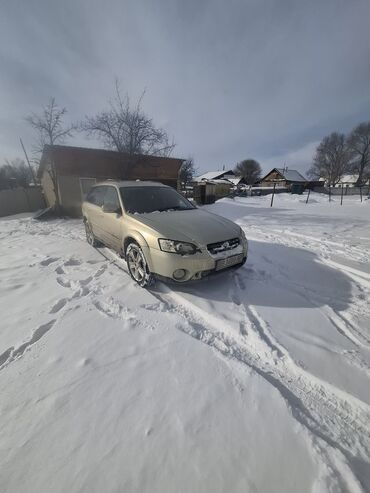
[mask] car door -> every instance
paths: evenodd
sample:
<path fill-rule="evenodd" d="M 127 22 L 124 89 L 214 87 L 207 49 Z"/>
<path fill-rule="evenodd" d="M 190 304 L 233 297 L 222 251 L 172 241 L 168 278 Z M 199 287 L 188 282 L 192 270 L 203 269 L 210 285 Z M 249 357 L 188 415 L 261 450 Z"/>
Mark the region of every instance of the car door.
<path fill-rule="evenodd" d="M 104 202 L 104 198 L 106 187 L 102 186 L 96 186 L 91 189 L 87 196 L 85 204 L 86 215 L 95 237 L 103 241 L 104 241 L 104 233 L 102 227 L 104 214 L 102 208 Z"/>
<path fill-rule="evenodd" d="M 106 186 L 106 191 L 104 196 L 103 211 L 102 225 L 104 238 L 104 242 L 111 247 L 120 252 L 122 245 L 122 210 L 117 189 L 112 186 Z"/>

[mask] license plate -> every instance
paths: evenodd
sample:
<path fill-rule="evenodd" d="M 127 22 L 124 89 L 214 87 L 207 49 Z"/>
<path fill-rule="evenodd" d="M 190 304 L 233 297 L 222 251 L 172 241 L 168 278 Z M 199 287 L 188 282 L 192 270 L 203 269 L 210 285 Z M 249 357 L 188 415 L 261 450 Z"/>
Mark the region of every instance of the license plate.
<path fill-rule="evenodd" d="M 216 271 L 224 269 L 242 262 L 243 258 L 243 254 L 239 254 L 237 255 L 231 256 L 224 259 L 219 259 L 221 260 L 216 261 Z"/>

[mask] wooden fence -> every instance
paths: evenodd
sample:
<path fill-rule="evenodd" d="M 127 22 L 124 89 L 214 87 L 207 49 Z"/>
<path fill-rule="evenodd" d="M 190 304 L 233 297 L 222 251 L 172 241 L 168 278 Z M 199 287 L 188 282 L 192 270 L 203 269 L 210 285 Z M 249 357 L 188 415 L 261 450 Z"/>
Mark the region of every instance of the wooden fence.
<path fill-rule="evenodd" d="M 355 187 L 343 186 L 343 192 L 341 186 L 335 187 L 328 187 L 324 186 L 320 187 L 314 187 L 313 190 L 314 192 L 323 193 L 329 195 L 336 196 L 340 196 L 343 194 L 344 196 L 351 195 L 357 195 L 368 196 L 370 193 L 370 186 L 366 185 L 362 187 Z"/>
<path fill-rule="evenodd" d="M 7 216 L 24 212 L 33 212 L 45 207 L 45 201 L 40 187 L 32 187 L 28 188 L 20 188 L 0 190 L 0 217 Z"/>

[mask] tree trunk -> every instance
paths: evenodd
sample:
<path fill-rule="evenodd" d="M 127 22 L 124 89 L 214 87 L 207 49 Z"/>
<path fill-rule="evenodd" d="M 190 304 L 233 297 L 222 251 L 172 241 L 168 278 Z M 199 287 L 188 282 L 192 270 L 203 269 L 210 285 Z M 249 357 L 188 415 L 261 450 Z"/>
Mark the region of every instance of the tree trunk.
<path fill-rule="evenodd" d="M 365 157 L 363 154 L 361 157 L 359 169 L 359 173 L 358 178 L 355 184 L 355 186 L 359 187 L 360 186 L 362 185 L 364 171 L 366 162 L 365 161 Z"/>

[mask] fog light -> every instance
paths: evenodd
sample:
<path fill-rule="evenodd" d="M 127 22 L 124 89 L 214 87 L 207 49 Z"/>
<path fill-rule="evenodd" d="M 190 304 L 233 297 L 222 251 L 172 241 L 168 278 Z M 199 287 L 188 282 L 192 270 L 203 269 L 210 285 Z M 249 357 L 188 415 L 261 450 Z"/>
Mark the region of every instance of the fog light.
<path fill-rule="evenodd" d="M 177 280 L 182 280 L 186 275 L 186 270 L 182 269 L 178 269 L 173 272 L 173 278 Z"/>

